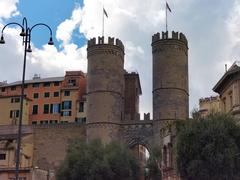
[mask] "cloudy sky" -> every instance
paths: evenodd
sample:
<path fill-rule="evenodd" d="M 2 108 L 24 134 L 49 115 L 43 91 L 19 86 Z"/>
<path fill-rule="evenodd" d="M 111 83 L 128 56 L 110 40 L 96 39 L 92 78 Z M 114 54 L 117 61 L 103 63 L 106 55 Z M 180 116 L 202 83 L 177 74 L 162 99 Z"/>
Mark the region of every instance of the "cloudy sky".
<path fill-rule="evenodd" d="M 32 78 L 34 74 L 39 74 L 43 77 L 56 76 L 63 76 L 65 70 L 81 70 L 86 72 L 87 63 L 86 56 L 86 43 L 87 39 L 101 35 L 102 29 L 102 8 L 103 4 L 108 14 L 109 18 L 105 20 L 105 35 L 117 37 L 122 40 L 125 46 L 125 69 L 129 71 L 134 71 L 140 74 L 141 81 L 143 92 L 141 99 L 140 109 L 141 113 L 152 111 L 152 96 L 151 92 L 152 88 L 152 71 L 151 38 L 154 33 L 164 31 L 165 29 L 165 1 L 161 0 L 149 0 L 145 1 L 139 0 L 50 0 L 0 0 L 0 29 L 7 23 L 14 21 L 21 23 L 23 17 L 27 17 L 29 26 L 42 22 L 46 23 L 52 27 L 54 35 L 55 47 L 46 45 L 49 38 L 49 33 L 47 29 L 43 28 L 36 28 L 32 33 L 32 40 L 33 52 L 27 56 L 27 66 L 26 79 Z M 224 73 L 224 65 L 228 63 L 228 68 L 235 61 L 239 60 L 240 52 L 240 0 L 167 0 L 172 12 L 169 16 L 169 31 L 173 30 L 183 32 L 189 40 L 189 71 L 190 111 L 195 107 L 198 107 L 198 98 L 214 95 L 212 88 Z M 0 46 L 0 81 L 4 81 L 13 82 L 21 79 L 23 58 L 23 50 L 21 38 L 19 36 L 20 29 L 14 26 L 9 26 L 4 32 L 6 44 Z"/>

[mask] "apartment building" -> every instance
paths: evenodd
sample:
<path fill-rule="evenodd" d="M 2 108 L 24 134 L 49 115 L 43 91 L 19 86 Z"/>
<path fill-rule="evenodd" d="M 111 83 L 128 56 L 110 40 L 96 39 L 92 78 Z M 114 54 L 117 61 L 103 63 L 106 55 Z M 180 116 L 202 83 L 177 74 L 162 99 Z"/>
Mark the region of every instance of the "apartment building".
<path fill-rule="evenodd" d="M 16 95 L 12 95 L 14 96 L 0 96 L 0 125 L 16 125 L 19 123 L 20 111 L 20 96 Z M 27 125 L 29 122 L 29 101 L 30 103 L 31 99 L 25 97 L 24 99 L 23 106 L 23 115 L 22 124 Z"/>
<path fill-rule="evenodd" d="M 0 179 L 3 180 L 14 180 L 15 178 L 16 156 L 17 138 L 18 128 L 17 126 L 7 125 L 1 125 L 0 128 L 0 137 L 1 135 L 0 144 Z M 32 180 L 32 176 L 31 173 L 33 169 L 32 167 L 33 157 L 33 132 L 31 127 L 29 126 L 23 126 L 22 129 L 22 143 L 20 155 L 19 179 L 20 180 Z"/>
<path fill-rule="evenodd" d="M 58 77 L 42 78 L 35 74 L 32 80 L 26 80 L 24 88 L 25 96 L 27 98 L 28 102 L 28 119 L 29 124 L 47 124 L 62 123 L 75 122 L 86 123 L 85 107 L 85 103 L 86 83 L 86 78 L 84 73 L 80 71 L 66 71 L 65 77 Z M 21 81 L 10 83 L 2 83 L 0 86 L 0 97 L 10 97 L 19 96 L 21 92 Z M 0 101 L 0 107 L 7 107 L 6 104 L 10 101 Z"/>

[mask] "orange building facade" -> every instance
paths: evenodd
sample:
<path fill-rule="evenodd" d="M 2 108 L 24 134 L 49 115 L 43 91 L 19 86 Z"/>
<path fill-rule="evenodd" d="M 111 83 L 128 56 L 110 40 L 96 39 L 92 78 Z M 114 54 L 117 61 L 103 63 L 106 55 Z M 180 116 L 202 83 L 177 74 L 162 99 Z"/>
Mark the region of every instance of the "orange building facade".
<path fill-rule="evenodd" d="M 24 92 L 26 97 L 29 99 L 28 103 L 28 118 L 29 124 L 47 124 L 62 123 L 75 122 L 84 123 L 86 122 L 85 109 L 85 104 L 86 82 L 86 78 L 84 73 L 80 71 L 67 71 L 64 77 L 39 78 L 39 76 L 35 75 L 32 80 L 25 80 L 25 88 Z M 19 82 L 9 83 L 10 84 L 5 83 L 0 86 L 0 97 L 13 96 L 19 96 L 21 92 L 21 81 L 17 81 Z M 5 106 L 3 103 L 1 106 Z"/>

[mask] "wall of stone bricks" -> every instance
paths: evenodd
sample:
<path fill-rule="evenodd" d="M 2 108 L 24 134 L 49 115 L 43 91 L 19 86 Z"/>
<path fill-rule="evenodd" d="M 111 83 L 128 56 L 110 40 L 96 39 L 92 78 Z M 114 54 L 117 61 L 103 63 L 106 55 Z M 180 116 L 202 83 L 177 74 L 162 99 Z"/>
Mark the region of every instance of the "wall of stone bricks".
<path fill-rule="evenodd" d="M 33 167 L 38 167 L 39 169 L 48 170 L 55 170 L 64 159 L 65 156 L 68 148 L 68 145 L 76 139 L 86 139 L 86 136 L 85 125 L 81 124 L 58 124 L 56 125 L 49 125 L 33 126 L 34 132 L 34 143 L 34 153 L 33 151 L 34 156 L 33 163 Z"/>

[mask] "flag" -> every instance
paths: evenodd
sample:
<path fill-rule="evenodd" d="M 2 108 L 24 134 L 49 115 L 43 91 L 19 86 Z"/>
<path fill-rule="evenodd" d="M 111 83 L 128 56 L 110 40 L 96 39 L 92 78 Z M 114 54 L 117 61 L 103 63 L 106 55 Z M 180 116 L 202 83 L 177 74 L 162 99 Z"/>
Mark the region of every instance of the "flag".
<path fill-rule="evenodd" d="M 105 9 L 103 7 L 103 12 L 106 16 L 108 19 L 108 15 Z"/>
<path fill-rule="evenodd" d="M 166 7 L 171 13 L 171 10 L 167 2 L 166 3 Z"/>

